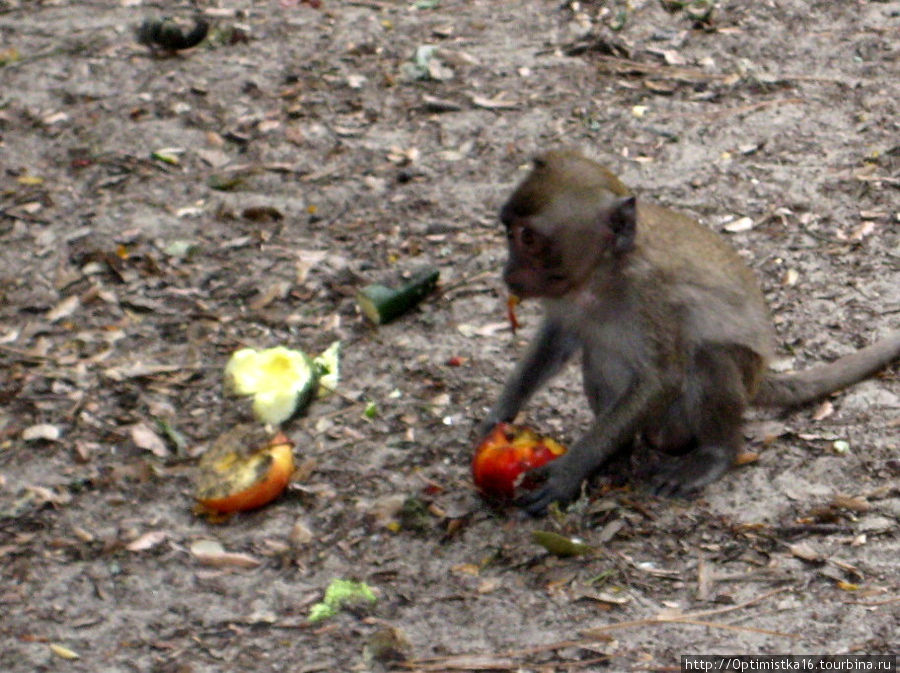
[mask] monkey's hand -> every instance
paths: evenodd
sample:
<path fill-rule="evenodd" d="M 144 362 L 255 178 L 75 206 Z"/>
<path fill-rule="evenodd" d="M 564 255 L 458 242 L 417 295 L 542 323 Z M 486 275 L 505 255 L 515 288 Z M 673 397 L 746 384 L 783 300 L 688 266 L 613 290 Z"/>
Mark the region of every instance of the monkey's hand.
<path fill-rule="evenodd" d="M 498 424 L 505 422 L 509 422 L 513 419 L 505 419 L 492 412 L 475 426 L 476 441 L 480 442 L 484 440 Z"/>
<path fill-rule="evenodd" d="M 484 418 L 476 424 L 475 429 L 476 437 L 478 441 L 484 440 L 499 423 L 512 423 L 518 414 L 520 405 L 509 402 L 510 396 L 504 393 Z"/>
<path fill-rule="evenodd" d="M 540 516 L 553 501 L 565 505 L 578 497 L 582 483 L 607 461 L 613 455 L 631 444 L 639 422 L 656 397 L 660 395 L 660 389 L 655 382 L 645 385 L 637 386 L 628 394 L 622 396 L 618 403 L 596 418 L 589 431 L 573 444 L 565 454 L 538 469 L 527 473 L 527 479 L 542 482 L 535 490 L 520 497 L 516 503 L 532 515 Z"/>
<path fill-rule="evenodd" d="M 539 484 L 535 489 L 524 494 L 517 498 L 516 504 L 533 516 L 541 516 L 545 514 L 548 506 L 552 503 L 566 504 L 574 500 L 579 496 L 582 483 L 587 475 L 569 460 L 565 460 L 571 455 L 567 453 L 541 467 L 526 473 L 528 480 Z"/>

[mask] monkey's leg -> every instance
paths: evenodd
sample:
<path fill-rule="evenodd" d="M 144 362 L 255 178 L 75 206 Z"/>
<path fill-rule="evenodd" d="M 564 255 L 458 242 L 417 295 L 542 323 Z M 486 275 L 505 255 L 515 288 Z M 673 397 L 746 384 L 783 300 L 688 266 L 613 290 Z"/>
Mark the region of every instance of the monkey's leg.
<path fill-rule="evenodd" d="M 747 396 L 740 359 L 734 351 L 726 347 L 711 346 L 699 349 L 692 359 L 683 394 L 674 405 L 684 411 L 686 424 L 697 441 L 697 447 L 687 454 L 663 465 L 651 480 L 652 492 L 663 496 L 686 496 L 718 479 L 732 466 L 742 442 L 740 430 L 742 415 L 747 403 Z"/>
<path fill-rule="evenodd" d="M 498 400 L 486 417 L 478 426 L 477 431 L 480 437 L 486 436 L 497 423 L 512 421 L 521 408 L 537 389 L 558 372 L 580 346 L 578 339 L 557 322 L 546 318 L 528 350 L 509 378 Z"/>
<path fill-rule="evenodd" d="M 643 441 L 655 450 L 674 456 L 681 456 L 697 448 L 697 441 L 692 429 L 689 424 L 684 406 L 684 396 L 676 399 L 660 417 L 658 421 L 651 422 L 649 426 L 643 430 L 642 435 Z"/>

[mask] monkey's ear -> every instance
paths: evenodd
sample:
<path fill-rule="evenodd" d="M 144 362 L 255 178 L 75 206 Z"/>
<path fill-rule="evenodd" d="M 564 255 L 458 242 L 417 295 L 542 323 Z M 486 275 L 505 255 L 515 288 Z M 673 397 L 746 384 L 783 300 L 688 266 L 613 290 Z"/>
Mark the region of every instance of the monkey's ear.
<path fill-rule="evenodd" d="M 608 223 L 614 235 L 613 251 L 617 254 L 622 254 L 628 252 L 634 248 L 636 232 L 636 200 L 634 196 L 627 196 L 618 200 L 610 213 Z"/>

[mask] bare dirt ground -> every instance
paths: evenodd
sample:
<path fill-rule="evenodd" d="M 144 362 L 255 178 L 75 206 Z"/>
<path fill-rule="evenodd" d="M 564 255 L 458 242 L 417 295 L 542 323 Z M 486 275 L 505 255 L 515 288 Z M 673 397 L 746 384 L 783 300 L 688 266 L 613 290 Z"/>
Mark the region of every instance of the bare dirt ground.
<path fill-rule="evenodd" d="M 800 367 L 850 351 L 897 327 L 900 313 L 900 3 L 871 1 L 723 0 L 705 22 L 655 0 L 566 3 L 559 0 L 383 1 L 142 3 L 138 1 L 4 0 L 0 10 L 0 670 L 122 672 L 420 670 L 578 671 L 677 670 L 682 653 L 897 653 L 900 648 L 900 380 L 896 366 L 817 407 L 750 419 L 747 445 L 760 459 L 735 470 L 691 502 L 660 501 L 642 493 L 639 481 L 600 479 L 568 513 L 533 521 L 485 507 L 469 481 L 472 433 L 536 322 L 536 309 L 522 306 L 523 331 L 513 339 L 505 321 L 499 270 L 505 254 L 495 212 L 534 150 L 562 143 L 578 145 L 606 161 L 638 194 L 690 212 L 729 238 L 755 268 L 771 304 L 787 365 Z M 249 418 L 248 403 L 223 396 L 222 367 L 235 348 L 286 344 L 317 353 L 336 338 L 344 342 L 341 395 L 316 402 L 306 416 L 286 425 L 302 467 L 286 495 L 267 508 L 214 525 L 192 513 L 192 470 L 198 456 L 221 431 Z M 440 268 L 442 291 L 396 323 L 376 329 L 361 318 L 352 293 L 365 282 L 390 280 L 426 264 Z M 210 42 L 177 55 L 153 54 L 134 41 L 134 26 L 164 10 L 182 18 L 203 11 L 214 25 Z M 528 407 L 527 422 L 568 442 L 588 420 L 574 366 Z M 377 604 L 310 625 L 306 618 L 332 578 L 362 579 L 378 594 Z M 537 528 L 578 536 L 596 549 L 583 557 L 556 558 L 530 540 Z M 190 550 L 198 540 L 217 540 L 245 566 L 206 566 Z M 413 57 L 423 44 L 439 48 L 420 64 Z"/>

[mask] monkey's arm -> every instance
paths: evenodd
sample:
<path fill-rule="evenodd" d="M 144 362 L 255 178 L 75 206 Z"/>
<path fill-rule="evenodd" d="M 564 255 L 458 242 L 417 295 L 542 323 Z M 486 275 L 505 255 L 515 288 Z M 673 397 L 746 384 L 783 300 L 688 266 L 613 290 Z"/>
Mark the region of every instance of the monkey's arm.
<path fill-rule="evenodd" d="M 536 337 L 508 380 L 499 398 L 487 416 L 478 426 L 479 436 L 484 437 L 497 423 L 512 421 L 522 407 L 538 388 L 558 372 L 577 350 L 580 344 L 576 336 L 564 328 L 559 322 L 549 318 L 544 320 Z"/>
<path fill-rule="evenodd" d="M 582 482 L 587 478 L 615 453 L 630 442 L 649 416 L 660 407 L 664 396 L 664 387 L 653 380 L 635 380 L 622 395 L 598 414 L 589 430 L 563 455 L 542 467 L 529 473 L 544 481 L 539 488 L 525 494 L 517 500 L 517 504 L 534 516 L 541 516 L 552 502 L 568 503 L 578 497 Z"/>

